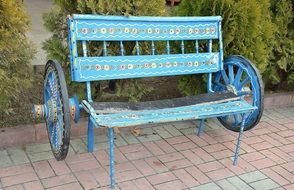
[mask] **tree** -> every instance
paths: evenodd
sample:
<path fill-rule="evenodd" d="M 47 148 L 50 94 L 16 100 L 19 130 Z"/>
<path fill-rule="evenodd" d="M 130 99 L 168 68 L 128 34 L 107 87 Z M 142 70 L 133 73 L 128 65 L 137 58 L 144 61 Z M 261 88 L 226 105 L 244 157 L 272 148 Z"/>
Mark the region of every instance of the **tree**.
<path fill-rule="evenodd" d="M 75 13 L 80 13 L 84 14 L 89 13 L 103 15 L 152 15 L 157 16 L 162 15 L 166 15 L 165 6 L 165 0 L 89 0 L 85 1 L 81 0 L 55 0 L 54 2 L 55 6 L 51 11 L 43 16 L 46 28 L 53 33 L 53 36 L 44 43 L 44 48 L 48 53 L 50 58 L 54 58 L 60 62 L 67 73 L 69 73 L 69 68 L 68 49 L 66 41 L 67 35 L 66 16 Z M 150 88 L 138 83 L 138 79 L 129 79 L 127 80 L 120 80 L 118 84 L 117 93 L 118 96 L 124 96 L 134 101 L 137 100 L 146 93 L 150 91 Z M 84 90 L 82 86 L 80 85 L 70 83 L 68 78 L 68 83 L 76 93 L 79 89 Z M 94 47 L 94 44 L 91 48 L 91 43 L 88 45 L 92 52 L 99 52 L 101 48 Z M 125 44 L 126 51 L 132 52 L 132 43 Z M 109 54 L 117 50 L 118 47 L 115 46 L 109 49 Z M 85 94 L 83 93 L 79 93 L 80 96 Z M 95 96 L 98 92 L 96 91 Z"/>
<path fill-rule="evenodd" d="M 29 28 L 29 21 L 28 16 L 21 1 L 13 0 L 0 0 L 0 115 L 3 116 L 12 113 L 13 111 L 12 107 L 16 106 L 21 104 L 22 97 L 22 93 L 31 86 L 31 78 L 32 70 L 30 65 L 30 61 L 33 57 L 34 51 L 30 43 L 27 39 L 25 35 Z"/>

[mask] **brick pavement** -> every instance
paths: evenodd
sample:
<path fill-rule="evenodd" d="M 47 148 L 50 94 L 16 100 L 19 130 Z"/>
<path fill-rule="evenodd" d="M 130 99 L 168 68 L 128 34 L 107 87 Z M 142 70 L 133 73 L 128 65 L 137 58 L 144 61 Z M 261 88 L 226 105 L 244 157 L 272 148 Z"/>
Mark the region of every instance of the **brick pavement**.
<path fill-rule="evenodd" d="M 116 135 L 115 164 L 117 184 L 116 189 L 127 190 L 150 190 L 155 189 L 166 190 L 189 189 L 194 190 L 249 189 L 259 189 L 263 190 L 270 189 L 283 189 L 294 190 L 294 107 L 284 108 L 266 110 L 260 124 L 252 130 L 244 133 L 243 141 L 241 145 L 240 158 L 237 166 L 232 166 L 231 158 L 235 147 L 237 133 L 231 132 L 225 129 L 214 119 L 206 121 L 205 132 L 198 138 L 194 132 L 197 121 L 182 122 L 160 125 L 150 128 L 145 128 L 141 136 L 137 137 L 126 131 Z M 65 161 L 56 161 L 53 157 L 48 143 L 38 144 L 31 144 L 15 147 L 0 150 L 0 190 L 19 189 L 31 190 L 44 189 L 55 190 L 60 189 L 64 190 L 87 189 L 96 189 L 101 190 L 108 189 L 109 178 L 108 177 L 109 169 L 106 134 L 95 137 L 95 151 L 87 154 L 86 147 L 86 137 L 72 139 L 69 154 Z"/>

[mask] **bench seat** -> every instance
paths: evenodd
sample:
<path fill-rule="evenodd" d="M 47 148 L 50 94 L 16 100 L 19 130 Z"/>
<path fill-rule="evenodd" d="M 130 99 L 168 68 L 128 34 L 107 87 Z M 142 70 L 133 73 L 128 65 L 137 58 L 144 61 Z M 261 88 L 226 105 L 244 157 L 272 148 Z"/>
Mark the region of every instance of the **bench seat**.
<path fill-rule="evenodd" d="M 184 120 L 202 119 L 207 118 L 230 115 L 232 114 L 249 112 L 257 108 L 230 92 L 225 92 L 221 93 L 215 93 L 203 94 L 195 96 L 171 99 L 142 102 L 137 103 L 121 102 L 94 102 L 90 103 L 84 100 L 82 104 L 85 110 L 89 113 L 96 124 L 97 127 L 123 127 L 148 124 L 153 123 L 160 123 Z"/>

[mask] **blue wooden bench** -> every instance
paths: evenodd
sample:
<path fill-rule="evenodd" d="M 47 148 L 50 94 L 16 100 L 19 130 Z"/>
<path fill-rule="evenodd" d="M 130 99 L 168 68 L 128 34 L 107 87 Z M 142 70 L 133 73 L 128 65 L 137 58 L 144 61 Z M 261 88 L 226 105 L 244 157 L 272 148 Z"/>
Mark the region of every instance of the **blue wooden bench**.
<path fill-rule="evenodd" d="M 198 135 L 203 131 L 204 119 L 215 117 L 228 129 L 239 133 L 233 164 L 237 163 L 242 132 L 252 128 L 259 122 L 263 109 L 263 84 L 257 69 L 250 61 L 241 56 L 230 56 L 223 61 L 223 52 L 221 22 L 221 16 L 201 17 L 135 17 L 84 15 L 75 14 L 68 17 L 68 42 L 70 55 L 71 77 L 72 81 L 86 83 L 86 100 L 79 102 L 77 97 L 68 98 L 68 93 L 62 68 L 58 62 L 49 60 L 46 66 L 44 84 L 44 105 L 34 105 L 33 111 L 36 117 L 45 117 L 52 151 L 57 160 L 62 160 L 67 156 L 70 138 L 70 117 L 78 123 L 81 108 L 89 114 L 87 139 L 89 152 L 93 152 L 94 138 L 94 128 L 108 128 L 110 167 L 110 177 L 111 185 L 113 189 L 115 184 L 114 171 L 114 128 L 133 126 L 154 123 L 172 122 L 184 120 L 199 120 Z M 194 74 L 207 73 L 207 93 L 195 96 L 172 99 L 133 103 L 125 102 L 93 102 L 91 94 L 91 82 L 105 80 Z M 91 52 L 90 44 L 102 50 L 102 55 Z M 126 43 L 133 44 L 131 53 L 127 53 L 124 47 Z M 109 55 L 109 50 L 112 45 L 118 47 L 118 51 Z M 164 44 L 165 48 L 158 48 L 159 43 Z"/>

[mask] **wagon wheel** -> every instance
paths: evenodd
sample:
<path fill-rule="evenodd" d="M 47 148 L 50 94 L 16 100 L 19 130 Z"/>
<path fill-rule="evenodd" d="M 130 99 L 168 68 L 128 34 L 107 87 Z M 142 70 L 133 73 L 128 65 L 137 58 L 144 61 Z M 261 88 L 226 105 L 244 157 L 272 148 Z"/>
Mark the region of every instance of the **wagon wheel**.
<path fill-rule="evenodd" d="M 70 138 L 70 117 L 69 104 L 68 93 L 66 85 L 65 77 L 62 69 L 59 63 L 55 61 L 49 60 L 46 65 L 45 69 L 44 82 L 44 106 L 46 118 L 46 124 L 49 140 L 51 147 L 53 153 L 56 160 L 63 160 L 67 155 L 69 146 Z"/>
<path fill-rule="evenodd" d="M 218 92 L 225 91 L 230 91 L 236 94 L 246 101 L 252 105 L 257 107 L 258 109 L 250 113 L 245 121 L 244 130 L 249 130 L 256 126 L 262 116 L 263 108 L 264 88 L 263 84 L 262 79 L 257 69 L 254 64 L 244 57 L 240 56 L 233 55 L 224 60 L 224 70 L 220 71 L 214 75 L 213 83 L 213 87 L 214 91 Z M 222 124 L 223 126 L 232 131 L 239 132 L 242 118 L 241 114 L 236 114 L 228 116 L 222 117 L 218 117 L 218 119 Z"/>

